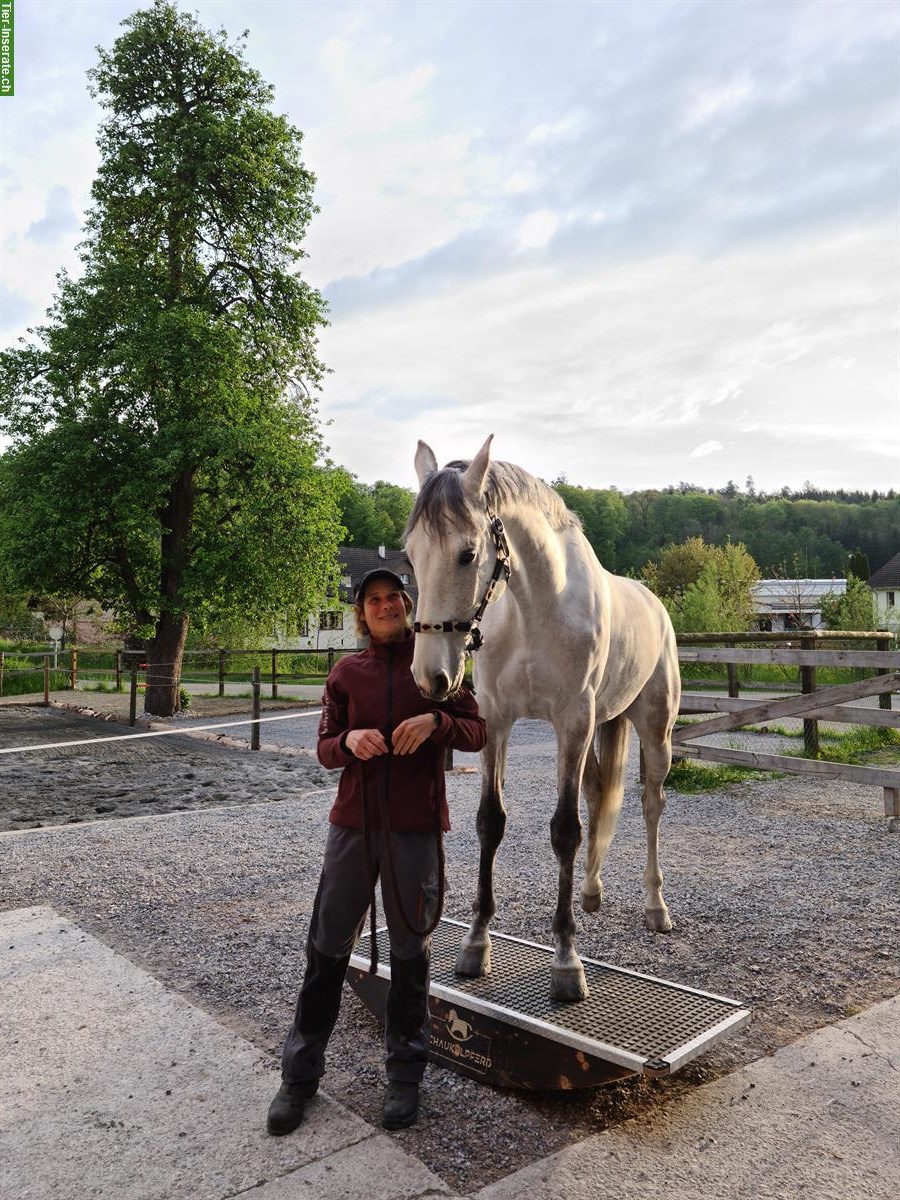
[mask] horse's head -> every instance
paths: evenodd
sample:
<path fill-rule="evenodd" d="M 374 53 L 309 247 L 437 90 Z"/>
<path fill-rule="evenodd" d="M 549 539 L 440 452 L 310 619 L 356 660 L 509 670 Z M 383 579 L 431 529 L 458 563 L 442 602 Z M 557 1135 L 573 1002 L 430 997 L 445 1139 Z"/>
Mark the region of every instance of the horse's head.
<path fill-rule="evenodd" d="M 433 451 L 420 440 L 414 462 L 421 487 L 406 531 L 406 551 L 415 572 L 418 589 L 417 634 L 412 670 L 417 685 L 424 695 L 440 702 L 460 689 L 464 675 L 466 647 L 483 610 L 483 601 L 496 599 L 505 588 L 506 570 L 498 572 L 498 562 L 505 568 L 505 544 L 501 527 L 492 529 L 486 493 L 491 435 L 470 463 L 453 463 L 439 471 Z"/>

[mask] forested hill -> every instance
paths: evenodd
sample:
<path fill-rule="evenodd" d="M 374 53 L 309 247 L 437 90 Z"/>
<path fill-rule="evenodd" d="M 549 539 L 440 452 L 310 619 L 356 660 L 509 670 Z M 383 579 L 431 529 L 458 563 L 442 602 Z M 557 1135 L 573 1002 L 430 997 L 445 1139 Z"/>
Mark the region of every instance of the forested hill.
<path fill-rule="evenodd" d="M 663 547 L 700 535 L 707 543 L 722 544 L 729 540 L 744 543 L 765 576 L 782 573 L 807 577 L 845 576 L 849 554 L 862 551 L 874 571 L 900 550 L 900 497 L 894 494 L 840 493 L 766 496 L 738 491 L 733 485 L 719 493 L 679 487 L 622 494 L 614 491 L 581 488 L 559 482 L 555 486 L 570 507 L 581 515 L 587 534 L 605 567 L 620 573 L 637 572 L 649 560 L 656 559 Z"/>
<path fill-rule="evenodd" d="M 700 535 L 707 543 L 744 542 L 764 575 L 785 574 L 812 577 L 845 576 L 849 554 L 862 551 L 873 572 L 900 550 L 900 497 L 894 493 L 825 492 L 809 487 L 799 494 L 785 489 L 778 496 L 757 494 L 749 480 L 747 492 L 731 484 L 716 492 L 685 485 L 625 494 L 615 490 L 583 488 L 559 480 L 554 485 L 569 507 L 581 516 L 586 533 L 604 566 L 621 574 L 638 573 L 646 562 L 657 559 L 663 548 Z M 394 548 L 401 546 L 404 525 L 414 498 L 413 491 L 382 482 L 365 486 L 344 471 L 343 519 L 353 544 L 370 547 L 381 543 Z"/>

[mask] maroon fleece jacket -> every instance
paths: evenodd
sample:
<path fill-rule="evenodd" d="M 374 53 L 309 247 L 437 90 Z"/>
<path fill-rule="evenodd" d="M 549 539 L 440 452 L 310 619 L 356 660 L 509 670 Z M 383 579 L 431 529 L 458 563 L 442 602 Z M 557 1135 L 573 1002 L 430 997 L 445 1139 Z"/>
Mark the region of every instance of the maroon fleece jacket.
<path fill-rule="evenodd" d="M 410 674 L 415 639 L 411 633 L 403 642 L 373 643 L 368 649 L 340 659 L 329 674 L 324 693 L 317 748 L 318 760 L 328 769 L 343 768 L 336 799 L 328 818 L 332 824 L 352 828 L 363 828 L 363 793 L 368 801 L 372 828 L 380 828 L 379 791 L 386 788 L 390 828 L 397 832 L 425 832 L 435 829 L 438 804 L 444 831 L 450 828 L 444 781 L 444 751 L 447 746 L 466 752 L 477 752 L 486 744 L 485 723 L 479 713 L 473 693 L 465 687 L 455 698 L 438 704 L 423 697 Z M 441 719 L 431 736 L 411 755 L 384 754 L 364 762 L 347 750 L 345 736 L 351 729 L 380 728 L 389 747 L 393 729 L 410 716 L 436 711 Z"/>

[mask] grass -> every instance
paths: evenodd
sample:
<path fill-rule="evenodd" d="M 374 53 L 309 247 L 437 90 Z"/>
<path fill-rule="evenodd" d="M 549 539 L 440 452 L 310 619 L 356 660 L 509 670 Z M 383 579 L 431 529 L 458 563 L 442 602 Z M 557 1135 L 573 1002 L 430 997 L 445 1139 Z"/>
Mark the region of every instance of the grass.
<path fill-rule="evenodd" d="M 820 727 L 819 740 L 827 743 L 827 750 L 818 754 L 820 759 L 837 763 L 866 765 L 875 763 L 894 764 L 900 761 L 900 732 L 889 728 L 877 727 L 857 727 L 846 733 L 840 733 Z M 800 752 L 794 756 L 808 757 Z"/>
<path fill-rule="evenodd" d="M 686 759 L 674 761 L 666 781 L 666 786 L 681 793 L 694 794 L 718 790 L 731 784 L 740 783 L 760 775 L 758 770 L 727 765 L 710 766 Z"/>

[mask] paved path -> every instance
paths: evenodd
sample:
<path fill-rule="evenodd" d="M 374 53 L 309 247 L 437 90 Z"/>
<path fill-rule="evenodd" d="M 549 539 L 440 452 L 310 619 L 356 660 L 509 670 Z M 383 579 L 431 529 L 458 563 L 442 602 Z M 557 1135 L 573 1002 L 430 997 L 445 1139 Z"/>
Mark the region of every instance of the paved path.
<path fill-rule="evenodd" d="M 4 1200 L 81 1200 L 105 1195 L 120 1200 L 217 1200 L 246 1195 L 256 1200 L 407 1200 L 452 1194 L 445 1184 L 388 1136 L 321 1094 L 311 1103 L 305 1124 L 290 1138 L 270 1139 L 263 1129 L 263 1113 L 278 1083 L 270 1062 L 254 1047 L 51 908 L 39 907 L 0 912 L 0 1047 L 4 1069 L 0 1073 L 0 1197 Z M 900 1107 L 900 998 L 894 998 L 704 1087 L 651 1116 L 595 1135 L 477 1192 L 481 1200 L 656 1200 L 745 1197 L 749 1200 L 886 1200 L 900 1194 L 897 1115 Z"/>

